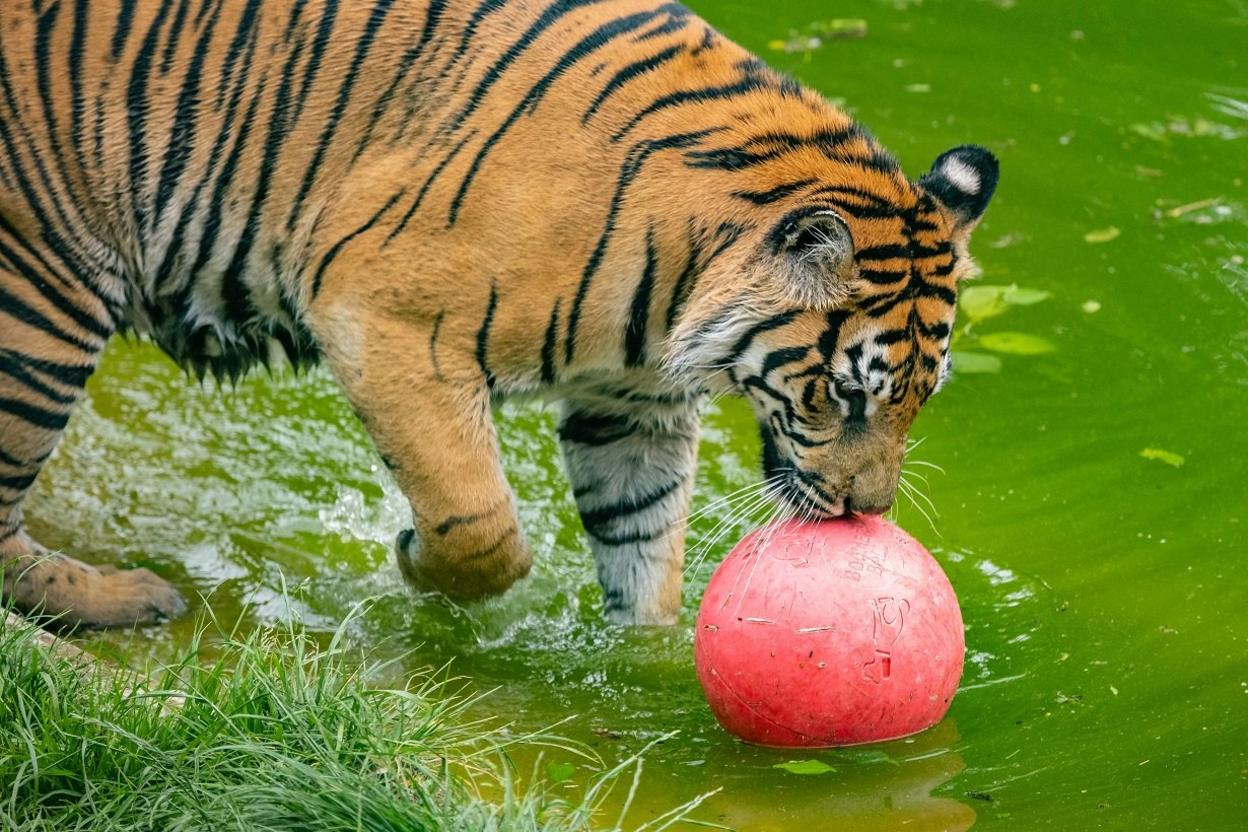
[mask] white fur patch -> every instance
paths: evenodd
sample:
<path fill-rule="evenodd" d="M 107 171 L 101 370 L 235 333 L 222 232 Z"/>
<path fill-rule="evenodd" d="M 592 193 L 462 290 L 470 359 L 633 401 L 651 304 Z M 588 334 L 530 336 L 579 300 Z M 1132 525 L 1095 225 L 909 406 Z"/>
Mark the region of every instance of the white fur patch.
<path fill-rule="evenodd" d="M 958 159 L 949 159 L 942 164 L 941 174 L 960 190 L 969 194 L 978 194 L 981 186 L 981 180 L 979 174 L 971 167 Z"/>

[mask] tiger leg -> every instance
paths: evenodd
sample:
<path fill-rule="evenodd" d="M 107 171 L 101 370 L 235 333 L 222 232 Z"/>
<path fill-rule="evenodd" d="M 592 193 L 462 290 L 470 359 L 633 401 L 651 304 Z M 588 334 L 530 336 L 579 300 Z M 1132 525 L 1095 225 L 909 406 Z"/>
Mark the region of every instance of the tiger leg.
<path fill-rule="evenodd" d="M 655 396 L 643 403 L 592 397 L 564 400 L 559 435 L 567 470 L 584 527 L 588 533 L 604 595 L 606 615 L 615 622 L 629 624 L 674 624 L 680 613 L 684 534 L 695 469 L 700 417 L 698 400 L 671 400 Z"/>
<path fill-rule="evenodd" d="M 405 579 L 417 588 L 437 590 L 455 599 L 470 600 L 501 593 L 530 570 L 531 557 L 516 514 L 514 497 L 504 475 L 491 416 L 489 388 L 468 342 L 459 350 L 450 338 L 440 341 L 436 360 L 428 361 L 422 346 L 432 344 L 434 331 L 419 324 L 370 313 L 365 317 L 323 305 L 314 309 L 313 321 L 324 355 L 412 508 L 415 527 L 399 534 L 396 546 L 398 564 Z"/>
<path fill-rule="evenodd" d="M 100 300 L 84 288 L 50 274 L 22 242 L 0 237 L 0 385 L 0 570 L 2 595 L 20 611 L 56 617 L 56 625 L 67 628 L 135 625 L 174 617 L 185 610 L 185 603 L 173 586 L 146 569 L 119 570 L 95 567 L 59 553 L 50 552 L 28 536 L 22 522 L 22 504 L 42 467 L 55 447 L 113 326 Z"/>

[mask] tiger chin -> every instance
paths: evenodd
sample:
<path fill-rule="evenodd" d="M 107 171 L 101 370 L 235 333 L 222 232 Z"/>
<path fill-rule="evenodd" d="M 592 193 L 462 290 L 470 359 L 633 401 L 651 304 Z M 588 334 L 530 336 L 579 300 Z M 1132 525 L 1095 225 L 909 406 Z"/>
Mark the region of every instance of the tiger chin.
<path fill-rule="evenodd" d="M 52 616 L 64 626 L 134 625 L 174 617 L 187 606 L 170 584 L 149 571 L 89 567 L 90 552 L 50 553 L 24 531 L 21 506 L 113 332 L 137 330 L 195 372 L 233 379 L 276 352 L 297 366 L 323 361 L 335 377 L 412 506 L 413 526 L 397 539 L 398 568 L 410 583 L 466 600 L 501 593 L 528 572 L 532 561 L 500 459 L 491 406 L 510 395 L 540 396 L 559 404 L 558 439 L 611 620 L 635 624 L 672 624 L 680 611 L 683 538 L 693 483 L 701 408 L 709 395 L 729 391 L 747 397 L 760 424 L 766 485 L 791 511 L 814 517 L 883 512 L 894 498 L 909 425 L 949 371 L 949 343 L 959 281 L 974 270 L 966 246 L 997 185 L 997 160 L 977 145 L 951 149 L 913 182 L 867 131 L 816 93 L 773 71 L 677 3 L 636 1 L 268 0 L 86 1 L 75 4 L 4 3 L 0 10 L 0 544 L 4 594 L 20 609 Z"/>

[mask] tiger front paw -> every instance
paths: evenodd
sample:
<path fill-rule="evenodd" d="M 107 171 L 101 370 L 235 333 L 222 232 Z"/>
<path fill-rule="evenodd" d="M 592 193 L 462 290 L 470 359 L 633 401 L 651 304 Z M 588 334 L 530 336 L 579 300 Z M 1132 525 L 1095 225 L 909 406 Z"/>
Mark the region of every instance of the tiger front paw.
<path fill-rule="evenodd" d="M 160 623 L 179 616 L 186 611 L 187 605 L 180 593 L 168 582 L 144 567 L 122 570 L 107 566 L 98 568 L 64 556 L 40 558 L 22 568 L 8 588 L 16 606 L 25 613 L 49 619 L 55 628 L 64 629 L 124 627 Z"/>
<path fill-rule="evenodd" d="M 513 527 L 478 548 L 462 551 L 443 546 L 437 548 L 425 545 L 414 529 L 408 529 L 399 534 L 396 543 L 396 554 L 400 571 L 407 583 L 417 589 L 438 591 L 455 600 L 468 601 L 501 594 L 530 572 L 532 560 L 527 544 L 517 527 Z"/>

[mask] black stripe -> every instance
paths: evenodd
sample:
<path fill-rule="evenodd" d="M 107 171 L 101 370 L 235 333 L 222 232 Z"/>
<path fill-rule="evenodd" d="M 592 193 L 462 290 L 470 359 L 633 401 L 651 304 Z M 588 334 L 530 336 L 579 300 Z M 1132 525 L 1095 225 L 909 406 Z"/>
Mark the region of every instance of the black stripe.
<path fill-rule="evenodd" d="M 10 476 L 0 477 L 0 487 L 6 488 L 21 492 L 25 490 L 33 483 L 37 476 L 37 472 L 24 475 Z M 0 409 L 2 409 L 4 400 L 0 400 Z"/>
<path fill-rule="evenodd" d="M 7 413 L 42 429 L 58 431 L 64 428 L 68 421 L 69 416 L 68 412 L 58 412 L 45 409 L 17 400 L 5 398 L 0 398 L 0 413 Z"/>
<path fill-rule="evenodd" d="M 152 214 L 152 227 L 157 224 L 174 192 L 177 182 L 185 172 L 194 143 L 193 139 L 200 101 L 199 86 L 205 61 L 209 54 L 214 31 L 219 19 L 220 7 L 218 3 L 212 14 L 207 20 L 186 67 L 183 83 L 174 109 L 172 132 L 158 179 Z M 227 110 L 226 124 L 232 119 L 232 110 Z"/>
<path fill-rule="evenodd" d="M 443 158 L 430 174 L 417 194 L 413 202 L 399 222 L 389 234 L 384 242 L 383 247 L 387 245 L 406 228 L 407 224 L 419 209 L 431 186 L 445 167 L 451 163 L 468 142 L 475 137 L 477 131 L 473 130 L 464 137 L 447 156 Z"/>
<path fill-rule="evenodd" d="M 171 71 L 174 54 L 179 44 L 182 34 L 185 30 L 185 24 L 189 8 L 189 0 L 179 0 L 179 5 L 170 29 L 162 55 L 160 67 L 160 73 L 165 76 Z M 307 0 L 298 0 L 297 5 L 303 5 Z"/>
<path fill-rule="evenodd" d="M 440 74 L 444 78 L 448 76 L 449 72 L 462 58 L 466 53 L 477 30 L 485 18 L 506 6 L 509 0 L 484 0 L 475 10 L 462 31 L 459 43 L 451 57 L 444 66 Z"/>
<path fill-rule="evenodd" d="M 287 231 L 293 231 L 304 203 L 313 185 L 331 141 L 346 110 L 355 82 L 377 34 L 395 0 L 376 0 L 373 6 L 362 33 L 356 43 L 354 54 L 341 83 L 335 102 L 319 140 L 312 159 L 305 173 L 287 221 Z"/>
<path fill-rule="evenodd" d="M 435 528 L 435 532 L 440 536 L 444 536 L 457 527 L 478 522 L 493 515 L 493 509 L 469 515 L 453 515 L 448 517 Z"/>
<path fill-rule="evenodd" d="M 660 12 L 641 12 L 607 22 L 582 39 L 560 57 L 553 67 L 529 90 L 499 127 L 484 142 L 470 165 L 451 204 L 448 215 L 448 227 L 455 224 L 462 204 L 473 181 L 479 172 L 487 156 L 522 115 L 535 109 L 554 82 L 585 57 L 606 46 L 621 35 L 635 30 L 656 16 Z"/>
<path fill-rule="evenodd" d="M 247 0 L 247 4 L 243 11 L 234 34 L 224 56 L 217 90 L 215 106 L 220 109 L 225 99 L 225 93 L 232 81 L 235 66 L 240 64 L 243 51 L 254 38 L 257 33 L 261 0 Z M 250 64 L 250 60 L 243 60 L 240 65 L 247 68 Z M 240 75 L 246 76 L 246 69 L 240 71 Z"/>
<path fill-rule="evenodd" d="M 725 366 L 735 364 L 740 357 L 750 348 L 755 338 L 764 333 L 784 326 L 792 322 L 799 315 L 799 310 L 791 310 L 770 317 L 754 325 L 742 335 L 728 352 L 716 364 Z"/>
<path fill-rule="evenodd" d="M 182 207 L 179 217 L 153 281 L 157 289 L 165 287 L 173 276 L 175 265 L 179 263 L 184 237 L 192 219 L 198 218 L 200 198 L 210 184 L 227 145 L 244 90 L 245 76 L 240 76 L 232 91 L 218 132 L 213 142 L 203 174 L 195 185 L 189 198 Z M 189 306 L 190 293 L 195 284 L 194 273 L 210 253 L 220 226 L 220 209 L 213 201 L 203 227 L 203 237 L 212 237 L 205 254 L 202 237 L 196 262 L 179 290 L 172 295 L 167 306 L 183 316 Z M 196 49 L 208 50 L 210 34 L 218 19 L 215 12 L 206 25 L 204 36 Z M 167 155 L 166 168 L 174 164 L 173 178 L 180 176 L 185 167 L 185 158 L 175 163 Z M 191 100 L 198 100 L 194 86 L 184 86 L 182 94 L 191 96 Z M 259 98 L 253 97 L 247 113 L 253 112 Z M 244 117 L 243 129 L 250 131 L 250 121 Z M 188 133 L 194 131 L 193 120 L 188 128 Z M 186 83 L 191 84 L 192 79 L 188 78 Z"/>
<path fill-rule="evenodd" d="M 97 346 L 63 330 L 46 317 L 20 299 L 0 287 L 0 313 L 6 314 L 27 325 L 37 329 L 50 336 L 87 352 L 96 352 Z"/>
<path fill-rule="evenodd" d="M 611 546 L 621 546 L 652 541 L 668 534 L 668 528 L 662 528 L 652 531 L 641 531 L 625 534 L 613 535 L 587 530 L 590 536 L 597 542 Z"/>
<path fill-rule="evenodd" d="M 572 412 L 565 417 L 557 430 L 560 441 L 595 447 L 605 445 L 634 436 L 637 432 L 633 421 L 625 416 L 579 412 Z"/>
<path fill-rule="evenodd" d="M 735 171 L 761 165 L 800 149 L 813 147 L 835 161 L 845 161 L 838 153 L 842 145 L 858 138 L 869 138 L 869 134 L 858 125 L 852 123 L 842 128 L 822 130 L 808 136 L 779 131 L 769 131 L 752 137 L 734 147 L 691 152 L 686 155 L 686 163 L 689 167 Z"/>
<path fill-rule="evenodd" d="M 675 281 L 671 299 L 665 317 L 666 329 L 670 332 L 674 325 L 676 317 L 687 301 L 696 280 L 696 274 L 699 269 L 699 262 L 701 258 L 702 244 L 692 230 L 693 223 L 691 219 L 688 237 L 689 248 L 685 264 Z"/>
<path fill-rule="evenodd" d="M 322 13 L 302 80 L 299 94 L 291 120 L 297 120 L 301 115 L 313 85 L 323 65 L 322 58 L 328 46 L 334 27 L 339 7 L 339 0 L 324 0 Z"/>
<path fill-rule="evenodd" d="M 642 275 L 634 295 L 624 335 L 624 346 L 625 366 L 630 367 L 640 366 L 644 360 L 651 297 L 657 270 L 657 258 L 652 229 L 648 229 L 646 237 L 646 260 Z"/>
<path fill-rule="evenodd" d="M 496 285 L 492 281 L 490 294 L 484 318 L 477 332 L 476 355 L 477 362 L 485 377 L 487 387 L 493 387 L 495 382 L 494 375 L 488 366 L 488 339 L 498 301 L 498 294 Z"/>
<path fill-rule="evenodd" d="M 311 295 L 314 299 L 318 294 L 325 271 L 345 246 L 357 237 L 371 229 L 394 205 L 405 193 L 405 189 L 394 194 L 363 224 L 345 236 L 333 245 L 322 259 L 318 267 L 312 282 Z"/>
<path fill-rule="evenodd" d="M 569 314 L 567 332 L 565 336 L 565 363 L 571 363 L 574 357 L 576 331 L 585 297 L 606 253 L 628 188 L 640 174 L 647 160 L 654 154 L 664 150 L 686 148 L 697 144 L 701 139 L 724 129 L 717 127 L 692 132 L 671 135 L 660 139 L 644 140 L 634 145 L 630 150 L 621 166 L 620 172 L 600 237 L 584 268 Z"/>
<path fill-rule="evenodd" d="M 546 330 L 541 355 L 541 380 L 547 384 L 552 384 L 556 381 L 555 350 L 558 337 L 559 317 L 561 298 L 556 298 L 552 308 L 548 326 Z"/>
<path fill-rule="evenodd" d="M 771 204 L 792 195 L 818 181 L 819 180 L 810 178 L 775 186 L 765 191 L 736 191 L 731 195 L 760 206 Z"/>
<path fill-rule="evenodd" d="M 647 494 L 627 496 L 614 503 L 587 510 L 582 508 L 580 515 L 584 528 L 592 533 L 604 526 L 624 518 L 644 511 L 658 504 L 680 487 L 686 481 L 681 477 Z"/>
<path fill-rule="evenodd" d="M 71 178 L 68 174 L 60 142 L 59 131 L 52 98 L 50 73 L 57 63 L 50 54 L 50 39 L 61 7 L 59 2 L 54 2 L 47 7 L 37 20 L 34 60 L 40 101 L 46 125 L 46 133 L 51 153 L 61 177 L 67 188 Z"/>
<path fill-rule="evenodd" d="M 112 332 L 111 322 L 102 322 L 76 306 L 71 300 L 66 298 L 47 282 L 39 271 L 30 265 L 4 243 L 0 242 L 0 254 L 16 267 L 16 271 L 50 304 L 85 331 L 102 339 L 106 339 Z"/>
<path fill-rule="evenodd" d="M 499 80 L 503 74 L 545 31 L 556 23 L 564 16 L 582 6 L 594 5 L 602 0 L 555 0 L 537 19 L 488 69 L 461 109 L 442 131 L 443 136 L 458 130 L 480 105 L 489 91 Z"/>
<path fill-rule="evenodd" d="M 185 318 L 190 305 L 190 294 L 198 283 L 200 271 L 205 267 L 211 258 L 222 228 L 222 216 L 225 210 L 226 197 L 239 167 L 239 159 L 252 131 L 268 80 L 262 77 L 250 101 L 232 146 L 218 173 L 213 169 L 216 159 L 210 161 L 209 170 L 197 186 L 192 201 L 184 208 L 183 217 L 196 210 L 201 187 L 216 175 L 206 215 L 196 257 L 189 271 L 189 275 L 178 291 L 171 296 L 170 305 Z M 228 119 L 223 124 L 213 151 L 214 155 L 223 149 L 230 130 L 232 119 Z M 245 74 L 240 73 L 229 107 L 232 114 L 243 92 Z M 157 275 L 158 282 L 166 277 L 165 268 L 172 268 L 176 252 L 171 246 Z M 256 42 L 253 38 L 248 47 L 250 53 Z"/>
<path fill-rule="evenodd" d="M 185 285 L 184 292 L 188 294 L 198 281 L 199 272 L 210 260 L 221 229 L 226 195 L 236 173 L 243 148 L 249 139 L 266 86 L 266 81 L 262 79 L 253 95 L 246 111 L 232 147 L 223 164 L 219 174 L 216 178 L 196 258 L 190 271 L 191 276 Z M 228 124 L 222 127 L 223 134 L 229 130 Z M 241 93 L 242 86 L 241 82 L 236 91 Z"/>
<path fill-rule="evenodd" d="M 599 93 L 582 116 L 581 123 L 586 125 L 608 98 L 621 87 L 640 75 L 650 72 L 666 63 L 685 50 L 685 46 L 681 44 L 670 47 L 644 59 L 628 64 L 616 73 L 608 83 Z"/>
<path fill-rule="evenodd" d="M 62 367 L 48 362 L 42 362 L 9 350 L 0 350 L 0 373 L 5 373 L 46 398 L 55 404 L 68 405 L 76 401 L 82 386 L 90 372 L 89 366 L 84 373 L 75 373 L 76 378 L 69 380 L 56 379 L 74 388 L 71 393 L 65 393 L 40 380 L 32 370 L 46 370 L 41 364 L 53 367 Z"/>
<path fill-rule="evenodd" d="M 858 271 L 858 277 L 863 280 L 876 285 L 887 285 L 899 282 L 905 279 L 909 276 L 909 271 L 868 269 L 860 268 Z"/>
<path fill-rule="evenodd" d="M 690 10 L 677 4 L 669 4 L 665 8 L 669 9 L 670 18 L 666 21 L 653 29 L 635 38 L 634 42 L 641 43 L 683 30 L 687 26 L 692 14 Z"/>
<path fill-rule="evenodd" d="M 705 257 L 701 254 L 702 244 L 691 237 L 689 259 L 674 285 L 672 296 L 666 315 L 667 330 L 671 331 L 679 314 L 692 294 L 700 277 L 715 260 L 735 244 L 742 234 L 747 230 L 745 226 L 729 221 L 721 223 L 714 233 L 713 240 L 717 241 L 716 246 Z"/>
<path fill-rule="evenodd" d="M 146 188 L 148 156 L 146 141 L 146 123 L 150 105 L 147 99 L 147 94 L 154 53 L 156 49 L 158 37 L 171 4 L 166 0 L 161 4 L 153 22 L 145 35 L 132 67 L 126 94 L 126 109 L 128 133 L 130 189 L 135 218 L 141 245 L 144 241 L 142 230 L 146 225 L 143 205 Z"/>
<path fill-rule="evenodd" d="M 373 132 L 392 100 L 399 85 L 403 82 L 415 61 L 424 51 L 433 36 L 445 10 L 446 0 L 431 0 L 426 9 L 425 22 L 417 43 L 405 51 L 390 83 L 380 96 L 375 104 L 368 123 L 362 134 L 352 158 L 352 162 L 356 161 L 370 142 Z"/>
<path fill-rule="evenodd" d="M 111 43 L 110 54 L 111 60 L 116 62 L 120 56 L 131 29 L 135 10 L 138 0 L 120 0 L 117 20 L 115 26 Z"/>
<path fill-rule="evenodd" d="M 728 100 L 756 91 L 771 88 L 773 83 L 763 76 L 749 74 L 744 78 L 731 84 L 690 90 L 683 90 L 665 95 L 655 101 L 636 114 L 620 129 L 612 137 L 612 141 L 617 142 L 625 136 L 643 120 L 651 115 L 662 110 L 683 105 Z"/>
<path fill-rule="evenodd" d="M 810 346 L 791 346 L 773 350 L 767 354 L 758 372 L 761 377 L 765 378 L 773 371 L 789 364 L 804 360 L 810 352 Z"/>
<path fill-rule="evenodd" d="M 855 259 L 866 261 L 877 261 L 897 259 L 910 259 L 911 251 L 907 245 L 895 244 L 890 244 L 865 247 L 855 251 Z"/>
<path fill-rule="evenodd" d="M 437 354 L 437 343 L 440 333 L 442 324 L 445 314 L 445 310 L 439 310 L 435 315 L 429 343 L 430 358 L 434 371 L 434 378 L 440 381 L 444 380 Z"/>
<path fill-rule="evenodd" d="M 244 281 L 248 258 L 260 232 L 262 214 L 270 192 L 272 180 L 280 158 L 282 145 L 291 132 L 294 123 L 290 117 L 291 93 L 295 69 L 302 53 L 304 42 L 300 40 L 291 51 L 284 67 L 270 117 L 269 129 L 265 139 L 257 181 L 242 232 L 236 244 L 230 261 L 223 275 L 221 292 L 226 306 L 226 315 L 231 320 L 241 322 L 249 321 L 256 312 L 250 300 L 250 292 Z M 323 260 L 312 289 L 314 295 L 322 273 L 327 263 Z M 301 7 L 296 5 L 292 15 L 300 11 Z M 296 25 L 292 18 L 290 25 Z"/>
<path fill-rule="evenodd" d="M 21 163 L 17 141 L 8 119 L 0 118 L 0 138 L 19 189 L 26 200 L 36 221 L 40 224 L 42 241 L 52 253 L 64 262 L 73 265 L 72 271 L 81 274 L 109 274 L 108 266 L 82 246 L 79 239 L 66 240 L 61 234 L 61 230 L 73 231 L 84 228 L 84 223 L 70 218 L 57 194 L 56 186 L 44 163 L 42 144 L 32 136 L 25 120 L 16 121 L 17 132 L 23 140 L 38 175 L 39 185 L 35 185 Z M 22 112 L 11 82 L 4 49 L 0 45 L 0 88 L 3 92 L 5 102 L 14 114 Z M 57 226 L 49 217 L 42 198 L 45 194 L 57 219 Z M 95 290 L 87 280 L 76 280 L 73 284 Z"/>

